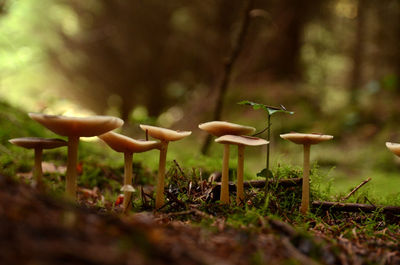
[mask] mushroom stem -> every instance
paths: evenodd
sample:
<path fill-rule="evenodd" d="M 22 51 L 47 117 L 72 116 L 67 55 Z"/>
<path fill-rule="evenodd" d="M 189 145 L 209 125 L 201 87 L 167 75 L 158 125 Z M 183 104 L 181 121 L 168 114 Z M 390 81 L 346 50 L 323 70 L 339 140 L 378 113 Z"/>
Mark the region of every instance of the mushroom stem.
<path fill-rule="evenodd" d="M 124 186 L 127 185 L 132 185 L 132 161 L 133 153 L 124 153 Z M 126 213 L 131 209 L 132 205 L 131 200 L 132 196 L 132 192 L 128 191 L 124 191 L 124 198 L 123 205 L 124 213 Z"/>
<path fill-rule="evenodd" d="M 42 175 L 43 177 L 42 168 L 42 148 L 35 148 L 34 151 L 35 162 L 34 169 L 34 174 L 36 182 L 36 185 L 39 189 L 42 185 Z"/>
<path fill-rule="evenodd" d="M 157 177 L 156 195 L 155 208 L 157 209 L 161 208 L 164 204 L 164 180 L 165 176 L 166 158 L 168 146 L 168 141 L 161 141 L 160 154 L 159 162 L 158 179 Z"/>
<path fill-rule="evenodd" d="M 243 203 L 244 197 L 243 175 L 244 163 L 244 145 L 238 145 L 238 157 L 237 176 L 237 195 L 236 199 L 237 205 L 239 205 Z"/>
<path fill-rule="evenodd" d="M 300 212 L 305 215 L 308 211 L 309 207 L 310 193 L 309 183 L 310 163 L 310 145 L 308 144 L 304 144 L 304 150 L 303 171 L 302 192 L 302 199 L 301 203 Z"/>
<path fill-rule="evenodd" d="M 66 196 L 75 199 L 76 195 L 77 185 L 77 171 L 78 151 L 79 137 L 74 136 L 70 136 L 68 140 L 68 153 L 66 179 Z"/>
<path fill-rule="evenodd" d="M 224 144 L 223 161 L 222 175 L 221 184 L 221 189 L 220 200 L 222 204 L 229 204 L 229 153 L 230 149 L 229 144 Z"/>

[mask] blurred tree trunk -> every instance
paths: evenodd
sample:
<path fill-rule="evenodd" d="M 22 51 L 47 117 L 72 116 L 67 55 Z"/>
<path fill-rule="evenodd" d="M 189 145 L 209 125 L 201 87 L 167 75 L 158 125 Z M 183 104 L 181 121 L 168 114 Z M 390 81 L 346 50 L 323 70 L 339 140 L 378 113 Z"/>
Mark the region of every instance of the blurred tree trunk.
<path fill-rule="evenodd" d="M 275 25 L 275 30 L 274 37 L 268 43 L 266 49 L 268 50 L 265 65 L 269 72 L 277 79 L 293 79 L 295 80 L 301 78 L 301 71 L 299 66 L 300 52 L 302 44 L 302 38 L 303 30 L 310 17 L 310 9 L 322 2 L 319 0 L 284 0 L 278 2 L 278 5 L 275 11 L 273 11 L 273 21 Z"/>
<path fill-rule="evenodd" d="M 250 22 L 250 12 L 253 8 L 254 0 L 247 0 L 244 7 L 239 31 L 232 46 L 231 52 L 224 65 L 224 69 L 220 83 L 218 87 L 218 94 L 213 116 L 213 120 L 220 120 L 222 115 L 224 100 L 229 84 L 234 66 L 242 50 L 244 42 L 248 29 Z M 204 142 L 201 150 L 202 154 L 207 154 L 208 150 L 211 143 L 212 135 L 208 134 Z"/>
<path fill-rule="evenodd" d="M 397 86 L 396 88 L 398 93 L 400 94 L 400 48 L 398 48 L 397 51 L 396 62 L 397 60 L 396 71 L 396 76 Z M 397 11 L 396 9 L 397 17 L 397 35 L 397 44 L 400 43 L 400 2 L 397 6 Z"/>
<path fill-rule="evenodd" d="M 352 56 L 353 60 L 353 67 L 351 75 L 350 84 L 350 103 L 353 107 L 357 108 L 358 104 L 358 91 L 362 85 L 363 56 L 365 48 L 365 40 L 364 42 L 366 16 L 367 0 L 358 0 L 357 5 L 358 9 L 358 13 L 357 20 L 355 42 L 353 48 L 353 52 Z"/>
<path fill-rule="evenodd" d="M 5 10 L 6 12 L 5 8 L 6 4 L 6 0 L 0 0 L 0 16 L 5 14 Z"/>

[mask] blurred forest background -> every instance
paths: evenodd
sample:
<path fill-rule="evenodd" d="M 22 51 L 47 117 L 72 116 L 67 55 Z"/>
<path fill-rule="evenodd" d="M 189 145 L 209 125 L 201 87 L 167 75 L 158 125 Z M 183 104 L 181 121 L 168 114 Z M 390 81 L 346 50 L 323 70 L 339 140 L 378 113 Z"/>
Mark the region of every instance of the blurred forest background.
<path fill-rule="evenodd" d="M 133 125 L 132 135 L 136 133 L 137 123 L 151 123 L 174 128 L 194 130 L 200 144 L 204 136 L 196 129 L 198 123 L 212 120 L 220 84 L 226 64 L 241 28 L 246 0 L 170 0 L 166 1 L 148 0 L 127 1 L 119 0 L 0 0 L 0 95 L 2 100 L 25 110 L 61 114 L 75 114 L 93 113 L 119 116 Z M 381 176 L 383 186 L 399 179 L 397 159 L 384 147 L 385 141 L 400 141 L 399 127 L 400 103 L 400 0 L 273 0 L 265 1 L 255 0 L 249 14 L 248 28 L 236 62 L 233 67 L 229 85 L 221 105 L 222 109 L 221 119 L 255 126 L 260 130 L 265 126 L 266 114 L 235 104 L 242 100 L 251 100 L 269 105 L 283 105 L 289 110 L 295 111 L 295 115 L 278 114 L 273 120 L 273 165 L 283 160 L 301 164 L 300 147 L 279 140 L 279 133 L 294 131 L 327 133 L 335 136 L 335 142 L 316 148 L 313 159 L 318 159 L 321 165 L 328 168 L 337 167 L 335 178 L 356 183 L 370 176 Z"/>

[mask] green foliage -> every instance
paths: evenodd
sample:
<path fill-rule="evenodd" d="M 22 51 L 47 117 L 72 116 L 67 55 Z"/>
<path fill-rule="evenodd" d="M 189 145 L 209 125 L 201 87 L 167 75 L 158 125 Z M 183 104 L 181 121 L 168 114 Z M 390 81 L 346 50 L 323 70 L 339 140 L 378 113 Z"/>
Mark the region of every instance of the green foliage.
<path fill-rule="evenodd" d="M 108 183 L 108 181 L 105 177 L 102 171 L 99 167 L 93 167 L 92 165 L 88 165 L 85 163 L 83 167 L 83 172 L 86 172 L 79 177 L 78 185 L 85 187 L 96 187 L 102 186 L 106 183 Z"/>
<path fill-rule="evenodd" d="M 282 104 L 279 108 L 271 106 L 266 106 L 268 105 L 253 102 L 251 101 L 245 100 L 240 102 L 237 104 L 243 105 L 247 105 L 252 106 L 254 110 L 256 110 L 260 109 L 264 110 L 269 114 L 267 115 L 272 115 L 276 113 L 281 113 L 294 114 L 294 112 L 286 110 L 286 109 Z"/>
<path fill-rule="evenodd" d="M 311 167 L 310 182 L 310 197 L 311 201 L 316 200 L 327 200 L 331 199 L 332 195 L 332 191 L 333 179 L 334 178 L 330 177 L 331 173 L 334 169 L 333 167 L 330 171 L 325 172 L 321 170 L 317 164 L 314 164 L 312 168 Z"/>
<path fill-rule="evenodd" d="M 259 173 L 258 172 L 256 176 L 259 177 L 261 177 L 265 179 L 269 179 L 273 177 L 273 175 L 272 171 L 266 168 L 262 169 Z"/>
<path fill-rule="evenodd" d="M 257 135 L 262 133 L 267 130 L 267 135 L 266 139 L 269 143 L 271 139 L 271 116 L 276 113 L 281 113 L 294 114 L 294 112 L 288 111 L 286 109 L 282 104 L 280 108 L 268 106 L 263 104 L 257 103 L 250 101 L 246 100 L 238 103 L 238 104 L 243 105 L 247 105 L 251 106 L 256 110 L 261 109 L 267 112 L 267 127 L 263 130 L 261 132 L 254 134 Z M 270 157 L 270 144 L 268 144 L 267 147 L 266 168 L 262 171 L 256 176 L 263 176 L 267 179 L 271 177 L 271 173 L 269 165 Z"/>
<path fill-rule="evenodd" d="M 26 112 L 21 111 L 15 108 L 4 102 L 0 102 L 0 122 L 1 128 L 3 128 L 0 132 L 0 144 L 7 146 L 12 146 L 8 142 L 9 139 L 13 138 L 30 136 L 43 137 L 58 137 L 46 129 L 41 125 L 29 117 Z"/>
<path fill-rule="evenodd" d="M 39 124 L 28 117 L 28 114 L 12 107 L 4 102 L 0 102 L 0 127 L 3 128 L 0 132 L 0 164 L 1 162 L 0 174 L 13 176 L 18 172 L 29 172 L 33 166 L 33 151 L 29 150 L 10 144 L 8 140 L 19 137 L 26 137 L 30 136 L 37 137 L 43 137 L 56 138 L 57 136 L 49 131 Z"/>

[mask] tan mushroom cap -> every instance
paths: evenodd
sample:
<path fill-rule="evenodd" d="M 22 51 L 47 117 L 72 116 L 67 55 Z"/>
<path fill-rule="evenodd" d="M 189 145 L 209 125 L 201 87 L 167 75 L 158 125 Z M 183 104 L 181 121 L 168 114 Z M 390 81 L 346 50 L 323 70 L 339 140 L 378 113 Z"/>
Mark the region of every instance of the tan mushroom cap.
<path fill-rule="evenodd" d="M 280 137 L 287 140 L 291 141 L 297 144 L 305 144 L 310 145 L 317 144 L 321 142 L 333 139 L 333 136 L 314 133 L 308 134 L 300 133 L 292 132 L 294 133 L 281 134 Z"/>
<path fill-rule="evenodd" d="M 49 115 L 37 113 L 29 113 L 30 117 L 44 126 L 55 133 L 64 136 L 89 137 L 100 135 L 117 128 L 122 126 L 124 122 L 120 119 L 115 117 L 109 116 L 74 117 L 53 115 Z"/>
<path fill-rule="evenodd" d="M 386 147 L 397 156 L 399 156 L 400 158 L 400 144 L 398 143 L 386 142 Z"/>
<path fill-rule="evenodd" d="M 128 185 L 121 186 L 123 187 L 120 189 L 122 192 L 134 192 L 136 191 L 134 187 L 133 186 L 128 184 Z"/>
<path fill-rule="evenodd" d="M 246 126 L 241 125 L 224 121 L 213 121 L 209 122 L 203 123 L 198 126 L 200 129 L 205 131 L 213 135 L 218 137 L 224 135 L 246 135 L 254 133 L 256 129 L 254 127 Z"/>
<path fill-rule="evenodd" d="M 150 136 L 157 139 L 164 141 L 176 141 L 188 136 L 193 132 L 189 131 L 177 131 L 169 129 L 154 126 L 146 125 L 140 125 L 140 128 L 145 131 L 147 131 Z"/>
<path fill-rule="evenodd" d="M 114 150 L 118 152 L 127 153 L 139 153 L 147 151 L 153 149 L 159 149 L 160 143 L 156 141 L 150 141 L 136 140 L 126 136 L 113 132 L 109 132 L 98 136 L 98 137 L 105 142 Z"/>
<path fill-rule="evenodd" d="M 250 146 L 256 146 L 267 145 L 269 142 L 263 139 L 255 137 L 245 136 L 229 135 L 225 135 L 215 139 L 215 142 L 225 144 L 241 145 Z"/>
<path fill-rule="evenodd" d="M 10 139 L 9 142 L 15 145 L 26 148 L 31 149 L 37 148 L 46 149 L 51 149 L 67 145 L 67 142 L 61 139 L 56 139 L 52 138 L 50 139 L 46 138 L 34 137 L 21 137 L 23 138 L 18 138 Z"/>

